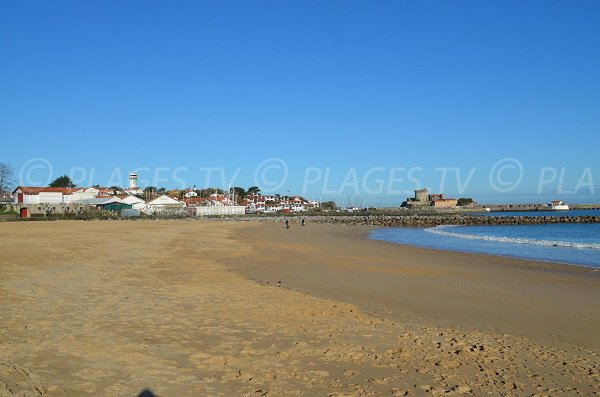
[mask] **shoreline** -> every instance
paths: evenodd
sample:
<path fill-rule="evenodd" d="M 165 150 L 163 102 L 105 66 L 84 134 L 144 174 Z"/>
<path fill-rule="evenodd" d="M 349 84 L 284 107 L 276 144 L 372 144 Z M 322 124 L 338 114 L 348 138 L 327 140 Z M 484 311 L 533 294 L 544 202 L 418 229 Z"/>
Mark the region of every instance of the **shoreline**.
<path fill-rule="evenodd" d="M 232 266 L 232 270 L 254 280 L 260 278 L 274 282 L 276 278 L 288 278 L 287 285 L 300 292 L 357 305 L 367 312 L 376 311 L 382 314 L 390 308 L 375 310 L 374 300 L 383 300 L 387 306 L 400 302 L 409 303 L 418 309 L 401 312 L 394 309 L 396 317 L 409 314 L 422 321 L 439 321 L 443 324 L 467 326 L 472 329 L 488 329 L 563 343 L 568 340 L 577 344 L 586 341 L 600 348 L 600 340 L 589 333 L 582 338 L 576 335 L 574 322 L 564 320 L 556 333 L 541 331 L 532 326 L 524 327 L 525 332 L 520 332 L 522 322 L 532 322 L 526 317 L 548 320 L 555 315 L 554 308 L 563 305 L 562 314 L 575 318 L 572 311 L 587 302 L 596 302 L 600 297 L 600 273 L 586 267 L 485 254 L 468 253 L 431 249 L 368 238 L 368 233 L 375 228 L 369 226 L 319 225 L 320 231 L 311 230 L 310 242 L 319 244 L 322 255 L 336 257 L 349 263 L 353 256 L 360 257 L 361 266 L 352 266 L 353 273 L 351 284 L 357 287 L 359 292 L 331 287 L 327 282 L 336 280 L 337 265 L 325 270 L 313 264 L 305 273 L 300 260 L 293 260 L 290 266 L 277 265 L 269 260 L 268 265 L 254 266 L 248 269 Z M 274 240 L 271 244 L 262 243 L 259 250 L 255 250 L 253 255 L 269 258 L 269 251 L 274 251 L 273 257 L 295 257 L 297 253 L 286 236 L 290 230 L 271 235 Z M 380 285 L 390 286 L 394 279 L 370 273 L 364 265 L 371 263 L 386 263 L 373 271 L 384 275 L 405 274 L 411 278 L 395 280 L 415 294 L 398 292 L 402 299 L 378 290 Z M 468 290 L 470 282 L 478 282 L 474 291 L 484 291 L 487 287 L 502 293 L 498 296 L 507 306 L 502 307 L 489 296 L 483 295 L 481 300 Z M 264 241 L 273 230 L 267 226 L 259 224 L 257 228 L 262 229 L 257 237 L 237 236 L 240 241 L 251 244 L 259 240 Z M 527 290 L 543 291 L 544 300 L 539 296 L 535 305 L 529 305 L 525 315 L 518 297 L 527 302 Z M 312 251 L 302 259 L 327 266 L 327 260 L 320 260 Z M 590 320 L 595 317 L 596 328 L 600 329 L 600 306 L 593 304 L 596 316 L 585 316 Z M 438 292 L 427 299 L 427 303 L 419 302 L 420 290 Z M 374 283 L 373 289 L 360 291 L 362 283 L 368 280 L 362 277 L 372 277 L 367 281 Z M 488 307 L 491 312 L 497 310 L 503 320 L 484 314 Z M 469 313 L 469 308 L 483 317 L 475 321 Z M 562 293 L 570 297 L 568 305 L 557 297 Z M 369 259 L 364 256 L 366 252 L 384 252 Z M 276 249 L 279 243 L 291 251 L 286 255 L 284 250 Z M 574 290 L 570 286 L 585 287 L 585 292 Z M 332 244 L 332 239 L 336 240 L 333 248 L 328 250 L 326 245 Z M 458 297 L 463 306 L 451 300 Z M 572 298 L 578 294 L 583 296 L 580 300 Z M 565 338 L 564 334 L 571 334 L 573 339 Z M 466 291 L 460 285 L 464 280 Z M 589 325 L 580 328 L 591 330 Z M 346 253 L 342 253 L 346 248 L 352 248 Z M 347 269 L 349 265 L 345 264 L 341 270 Z M 436 308 L 438 302 L 444 309 Z M 426 267 L 421 261 L 429 261 Z M 375 299 L 368 295 L 380 295 Z M 447 282 L 450 288 L 444 288 Z"/>
<path fill-rule="evenodd" d="M 573 270 L 575 269 L 567 269 L 572 267 L 579 268 L 583 268 L 587 270 L 591 270 L 592 273 L 600 273 L 600 267 L 596 266 L 570 262 L 555 261 L 546 259 L 538 259 L 515 255 L 483 252 L 478 252 L 456 249 L 455 250 L 451 249 L 440 248 L 421 246 L 421 245 L 392 241 L 380 238 L 373 238 L 370 236 L 371 232 L 379 230 L 385 230 L 389 228 L 373 227 L 366 235 L 367 240 L 380 241 L 395 244 L 440 252 L 457 253 L 488 256 L 500 258 L 513 259 L 530 262 L 538 265 L 542 264 L 559 266 L 564 271 Z M 416 229 L 425 229 L 429 227 L 413 227 Z M 462 225 L 443 225 L 446 226 L 464 226 Z"/>
<path fill-rule="evenodd" d="M 527 269 L 531 268 L 546 271 L 561 273 L 582 273 L 600 276 L 600 269 L 590 266 L 568 263 L 518 257 L 519 256 L 502 255 L 491 253 L 484 253 L 426 247 L 399 242 L 371 238 L 370 233 L 377 230 L 385 230 L 389 227 L 366 226 L 365 229 L 360 232 L 365 240 L 401 246 L 403 247 L 440 253 L 468 255 L 487 257 L 510 261 L 510 266 L 513 266 Z M 428 227 L 407 227 L 406 228 L 424 229 Z"/>

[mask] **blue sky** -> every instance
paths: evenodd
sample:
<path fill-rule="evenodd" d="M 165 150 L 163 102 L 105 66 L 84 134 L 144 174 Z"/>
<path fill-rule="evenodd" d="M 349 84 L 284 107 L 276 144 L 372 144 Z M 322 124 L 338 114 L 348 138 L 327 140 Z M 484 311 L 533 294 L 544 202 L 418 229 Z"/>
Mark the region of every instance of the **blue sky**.
<path fill-rule="evenodd" d="M 309 197 L 376 205 L 395 205 L 420 185 L 455 196 L 473 197 L 481 202 L 544 201 L 557 197 L 569 202 L 600 202 L 600 23 L 599 1 L 458 2 L 356 1 L 304 2 L 279 1 L 209 2 L 72 2 L 3 2 L 0 6 L 0 161 L 12 164 L 22 181 L 44 183 L 50 178 L 70 173 L 79 185 L 125 183 L 128 171 L 137 169 L 142 183 L 177 188 L 192 186 L 260 185 L 266 191 L 302 193 Z"/>

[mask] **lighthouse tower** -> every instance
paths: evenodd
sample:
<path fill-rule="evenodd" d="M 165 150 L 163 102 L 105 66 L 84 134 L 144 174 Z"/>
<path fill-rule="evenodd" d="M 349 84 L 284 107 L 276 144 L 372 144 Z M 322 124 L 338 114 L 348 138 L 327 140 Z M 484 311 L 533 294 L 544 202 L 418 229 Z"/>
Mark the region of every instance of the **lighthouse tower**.
<path fill-rule="evenodd" d="M 137 190 L 137 182 L 138 174 L 134 172 L 130 172 L 132 173 L 129 173 L 129 190 Z"/>
<path fill-rule="evenodd" d="M 138 174 L 134 172 L 130 172 L 129 175 L 129 186 L 125 191 L 127 194 L 132 195 L 139 195 L 143 194 L 143 189 L 140 189 L 137 184 Z"/>

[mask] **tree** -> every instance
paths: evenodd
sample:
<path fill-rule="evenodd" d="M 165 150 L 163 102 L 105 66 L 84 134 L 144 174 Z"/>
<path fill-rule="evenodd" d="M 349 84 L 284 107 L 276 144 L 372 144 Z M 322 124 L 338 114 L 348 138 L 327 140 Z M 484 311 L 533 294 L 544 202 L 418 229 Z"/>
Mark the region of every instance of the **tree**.
<path fill-rule="evenodd" d="M 232 187 L 230 193 L 233 194 L 238 202 L 241 200 L 248 194 L 244 188 L 240 187 Z"/>
<path fill-rule="evenodd" d="M 10 192 L 12 186 L 14 182 L 14 169 L 7 163 L 0 163 L 0 196 Z"/>
<path fill-rule="evenodd" d="M 474 202 L 472 198 L 459 198 L 457 201 L 457 205 L 460 206 L 468 206 L 473 204 Z"/>
<path fill-rule="evenodd" d="M 333 201 L 322 202 L 321 206 L 323 209 L 324 210 L 337 210 L 337 204 Z"/>
<path fill-rule="evenodd" d="M 247 195 L 259 195 L 261 191 L 262 190 L 258 187 L 256 186 L 252 186 L 248 188 L 246 192 Z"/>
<path fill-rule="evenodd" d="M 204 198 L 209 197 L 213 194 L 222 194 L 226 193 L 221 189 L 217 188 L 206 188 L 198 190 L 197 189 L 197 193 L 199 194 L 199 196 Z"/>
<path fill-rule="evenodd" d="M 166 192 L 167 195 L 172 198 L 184 198 L 185 191 L 184 190 L 174 189 Z"/>
<path fill-rule="evenodd" d="M 149 201 L 153 199 L 157 196 L 157 188 L 153 186 L 149 186 L 143 189 L 144 195 L 146 201 Z"/>
<path fill-rule="evenodd" d="M 68 188 L 72 188 L 76 187 L 76 186 L 68 175 L 64 175 L 57 178 L 49 184 L 49 187 L 57 187 Z"/>

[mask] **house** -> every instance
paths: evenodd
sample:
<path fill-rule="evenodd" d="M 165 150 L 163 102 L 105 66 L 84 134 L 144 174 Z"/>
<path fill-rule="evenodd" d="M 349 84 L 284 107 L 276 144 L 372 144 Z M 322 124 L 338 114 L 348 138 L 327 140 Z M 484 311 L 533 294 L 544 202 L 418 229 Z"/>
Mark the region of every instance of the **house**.
<path fill-rule="evenodd" d="M 305 205 L 305 201 L 302 197 L 298 196 L 294 196 L 291 201 L 290 204 L 290 210 L 293 212 L 303 212 L 306 210 Z"/>
<path fill-rule="evenodd" d="M 191 197 L 189 198 L 184 198 L 183 200 L 186 205 L 191 206 L 202 206 L 207 205 L 208 199 L 204 197 Z"/>
<path fill-rule="evenodd" d="M 264 212 L 267 213 L 273 213 L 277 212 L 282 211 L 284 210 L 283 206 L 279 205 L 269 204 L 267 204 L 264 209 Z"/>
<path fill-rule="evenodd" d="M 179 214 L 183 214 L 185 205 L 185 203 L 173 198 L 169 197 L 166 195 L 162 195 L 148 202 L 143 210 L 143 212 L 150 214 L 175 215 Z"/>
<path fill-rule="evenodd" d="M 70 195 L 80 189 L 70 188 L 33 187 L 18 186 L 13 192 L 13 204 L 40 204 L 44 203 L 53 204 L 60 204 L 70 201 Z M 67 200 L 64 196 L 69 196 Z"/>
<path fill-rule="evenodd" d="M 317 208 L 321 205 L 319 201 L 309 201 L 300 196 L 284 196 L 270 195 L 266 196 L 258 195 L 247 195 L 243 200 L 247 213 L 260 213 L 264 212 L 271 213 L 280 211 L 289 212 L 303 212 L 310 208 Z"/>
<path fill-rule="evenodd" d="M 36 187 L 18 186 L 13 192 L 13 204 L 65 204 L 74 203 L 100 196 L 114 196 L 113 189 L 100 187 L 76 188 L 50 187 Z"/>
<path fill-rule="evenodd" d="M 36 187 L 18 186 L 13 192 L 13 205 L 16 211 L 18 211 L 21 217 L 28 217 L 33 214 L 63 214 L 76 212 L 81 213 L 86 211 L 91 207 L 106 209 L 106 205 L 113 204 L 119 204 L 116 206 L 124 206 L 119 199 L 113 196 L 102 195 L 113 191 L 109 189 L 97 187 L 82 188 Z"/>
<path fill-rule="evenodd" d="M 458 200 L 453 198 L 441 198 L 431 201 L 431 205 L 436 208 L 455 208 L 457 205 Z"/>
<path fill-rule="evenodd" d="M 457 206 L 458 200 L 453 198 L 446 198 L 444 194 L 431 194 L 430 196 L 429 194 L 429 199 L 430 205 L 436 208 L 454 208 Z"/>
<path fill-rule="evenodd" d="M 186 189 L 184 193 L 184 198 L 193 198 L 198 196 L 198 193 L 194 190 L 190 189 Z"/>
<path fill-rule="evenodd" d="M 234 205 L 233 201 L 227 196 L 226 196 L 222 194 L 212 194 L 207 198 L 208 200 L 208 205 L 219 206 L 230 206 Z"/>
<path fill-rule="evenodd" d="M 315 200 L 309 200 L 305 203 L 305 207 L 308 208 L 319 208 L 320 206 L 321 205 L 319 201 Z"/>
<path fill-rule="evenodd" d="M 73 188 L 51 187 L 36 187 L 18 186 L 13 192 L 13 204 L 67 204 L 93 198 L 99 195 L 102 188 L 91 187 L 87 188 Z"/>
<path fill-rule="evenodd" d="M 244 205 L 246 209 L 245 211 L 247 214 L 264 213 L 266 208 L 265 202 L 263 201 L 254 202 L 250 201 L 246 201 L 245 200 Z"/>
<path fill-rule="evenodd" d="M 114 189 L 113 189 L 105 187 L 93 187 L 98 190 L 98 194 L 96 195 L 103 196 L 113 196 L 119 193 L 118 189 L 116 192 Z"/>

